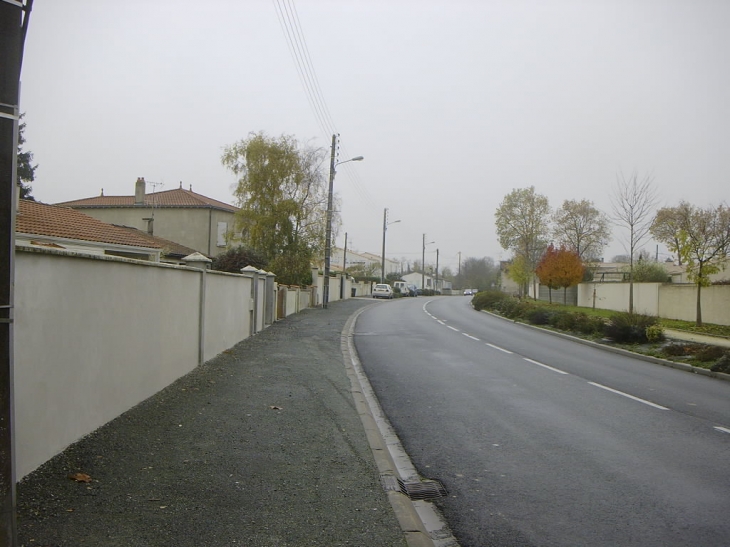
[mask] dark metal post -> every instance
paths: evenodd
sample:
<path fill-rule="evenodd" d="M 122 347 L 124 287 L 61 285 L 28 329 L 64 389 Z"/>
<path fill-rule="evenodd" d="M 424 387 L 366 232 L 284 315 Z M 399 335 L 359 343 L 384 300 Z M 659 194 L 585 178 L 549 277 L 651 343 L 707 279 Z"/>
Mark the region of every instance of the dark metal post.
<path fill-rule="evenodd" d="M 381 257 L 381 270 L 380 283 L 384 283 L 385 277 L 385 245 L 386 241 L 387 221 L 387 213 L 388 209 L 384 208 L 383 227 L 382 254 Z"/>
<path fill-rule="evenodd" d="M 22 25 L 22 15 L 25 8 L 21 2 L 11 2 L 0 0 L 0 497 L 2 505 L 0 511 L 0 547 L 17 545 L 16 514 L 14 425 L 13 376 L 13 304 L 14 264 L 17 163 L 20 73 L 25 29 Z M 24 22 L 27 28 L 28 14 Z"/>

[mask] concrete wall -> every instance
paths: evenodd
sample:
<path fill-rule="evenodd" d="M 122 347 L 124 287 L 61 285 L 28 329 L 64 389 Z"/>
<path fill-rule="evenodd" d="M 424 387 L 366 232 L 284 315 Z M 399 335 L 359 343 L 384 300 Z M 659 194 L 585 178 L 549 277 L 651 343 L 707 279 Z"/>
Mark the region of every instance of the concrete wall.
<path fill-rule="evenodd" d="M 672 284 L 659 287 L 659 315 L 666 318 L 692 321 L 696 320 L 697 289 L 695 285 L 680 285 Z M 730 286 L 726 285 L 703 287 L 701 291 L 701 305 L 703 322 L 725 325 L 730 325 Z"/>
<path fill-rule="evenodd" d="M 634 283 L 634 309 L 639 313 L 673 319 L 696 321 L 696 307 L 697 287 L 691 284 Z M 578 306 L 593 307 L 593 292 L 595 287 L 595 308 L 628 312 L 629 283 L 581 283 L 578 287 Z M 702 314 L 704 322 L 730 326 L 730 285 L 704 287 L 702 291 Z"/>
<path fill-rule="evenodd" d="M 80 438 L 96 429 L 165 387 L 197 366 L 251 334 L 251 278 L 243 275 L 205 272 L 199 269 L 105 257 L 91 257 L 62 252 L 19 249 L 16 253 L 14 347 L 14 380 L 17 477 L 21 478 Z M 258 330 L 263 329 L 265 297 L 259 296 Z M 261 288 L 266 285 L 262 275 Z"/>

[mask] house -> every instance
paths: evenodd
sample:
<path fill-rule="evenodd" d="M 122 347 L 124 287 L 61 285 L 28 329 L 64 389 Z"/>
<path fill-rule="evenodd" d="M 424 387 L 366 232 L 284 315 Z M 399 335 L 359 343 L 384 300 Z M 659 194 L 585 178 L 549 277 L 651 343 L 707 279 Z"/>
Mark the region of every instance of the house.
<path fill-rule="evenodd" d="M 173 241 L 211 257 L 226 251 L 228 239 L 235 229 L 235 218 L 238 208 L 182 188 L 182 184 L 176 189 L 146 194 L 146 183 L 143 177 L 136 180 L 134 195 L 116 196 L 105 196 L 102 191 L 100 196 L 68 201 L 56 204 L 75 209 L 106 223 L 132 227 L 147 233 Z"/>
<path fill-rule="evenodd" d="M 42 248 L 51 248 L 92 255 L 109 255 L 148 261 L 159 262 L 164 247 L 162 243 L 151 240 L 127 229 L 105 223 L 78 211 L 65 207 L 50 205 L 28 200 L 19 200 L 18 212 L 16 218 L 16 245 L 20 246 Z"/>
<path fill-rule="evenodd" d="M 420 289 L 434 289 L 439 291 L 450 290 L 452 289 L 452 282 L 440 278 L 436 279 L 435 277 L 428 274 L 423 274 L 419 272 L 412 272 L 407 274 L 401 275 L 401 279 L 410 285 L 414 285 Z"/>
<path fill-rule="evenodd" d="M 343 258 L 347 260 L 346 269 L 349 270 L 355 268 L 365 271 L 371 271 L 379 277 L 381 269 L 381 256 L 366 252 L 358 252 L 347 249 L 346 257 L 343 249 L 333 247 L 330 260 L 330 267 L 332 271 L 342 271 L 343 263 Z M 385 263 L 385 274 L 400 272 L 400 263 L 386 258 Z"/>

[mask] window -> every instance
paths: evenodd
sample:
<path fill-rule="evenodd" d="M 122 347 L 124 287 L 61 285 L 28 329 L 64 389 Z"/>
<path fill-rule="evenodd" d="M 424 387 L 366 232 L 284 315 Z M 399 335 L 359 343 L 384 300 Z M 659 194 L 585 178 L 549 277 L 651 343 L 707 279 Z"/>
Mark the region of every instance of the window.
<path fill-rule="evenodd" d="M 226 236 L 228 229 L 228 222 L 217 222 L 217 247 L 226 247 Z"/>

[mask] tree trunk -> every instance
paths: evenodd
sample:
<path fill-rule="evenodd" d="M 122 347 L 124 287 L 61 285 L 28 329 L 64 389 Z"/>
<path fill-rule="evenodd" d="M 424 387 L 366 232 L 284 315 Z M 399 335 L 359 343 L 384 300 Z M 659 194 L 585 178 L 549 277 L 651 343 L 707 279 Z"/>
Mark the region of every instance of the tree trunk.
<path fill-rule="evenodd" d="M 702 326 L 701 298 L 702 276 L 702 268 L 703 264 L 700 262 L 698 271 L 697 288 L 696 316 L 696 326 Z"/>
<path fill-rule="evenodd" d="M 552 299 L 551 292 L 552 290 L 550 286 L 548 287 L 549 289 L 549 303 L 552 304 Z"/>

